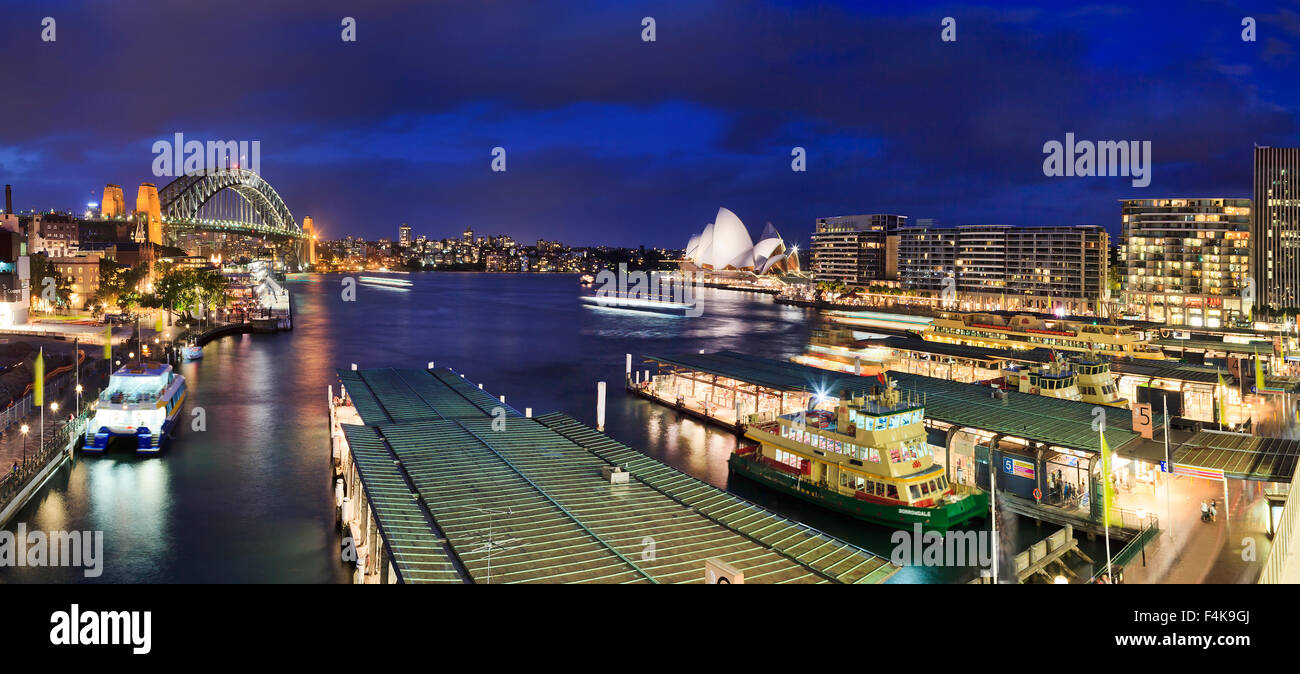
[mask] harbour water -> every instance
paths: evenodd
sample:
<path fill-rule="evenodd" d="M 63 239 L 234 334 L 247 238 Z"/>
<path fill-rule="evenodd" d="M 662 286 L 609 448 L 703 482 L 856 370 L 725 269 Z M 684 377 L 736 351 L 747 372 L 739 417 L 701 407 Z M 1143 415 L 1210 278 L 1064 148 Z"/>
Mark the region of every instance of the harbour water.
<path fill-rule="evenodd" d="M 610 384 L 606 431 L 615 438 L 695 476 L 882 555 L 890 555 L 892 531 L 822 510 L 739 479 L 729 481 L 726 462 L 736 437 L 652 403 L 623 394 L 624 356 L 734 350 L 782 359 L 804 351 L 814 310 L 774 304 L 768 295 L 701 289 L 702 316 L 686 319 L 582 305 L 575 275 L 410 274 L 410 289 L 358 285 L 355 301 L 343 301 L 341 274 L 289 282 L 296 308 L 292 333 L 227 337 L 207 345 L 203 360 L 179 366 L 189 381 L 189 399 L 178 434 L 162 457 L 138 459 L 126 454 L 83 457 L 51 481 L 10 526 L 26 521 L 28 529 L 104 531 L 103 576 L 90 580 L 73 568 L 0 568 L 0 582 L 347 582 L 333 523 L 333 495 L 328 462 L 326 387 L 336 383 L 335 367 L 422 367 L 429 361 L 454 369 L 519 410 L 562 411 L 594 426 L 597 381 Z M 894 577 L 893 582 L 961 582 L 973 576 L 971 568 L 908 567 Z M 1053 532 L 1053 526 L 1010 520 L 1007 535 L 1017 550 Z M 1080 539 L 1081 546 L 1096 560 L 1100 543 Z M 206 430 L 192 429 L 198 409 Z"/>

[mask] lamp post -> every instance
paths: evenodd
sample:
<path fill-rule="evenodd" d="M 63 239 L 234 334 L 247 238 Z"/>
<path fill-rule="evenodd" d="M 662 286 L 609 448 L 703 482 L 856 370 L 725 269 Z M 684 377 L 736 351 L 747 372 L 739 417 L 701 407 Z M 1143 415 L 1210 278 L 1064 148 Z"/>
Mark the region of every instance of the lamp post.
<path fill-rule="evenodd" d="M 26 467 L 27 436 L 29 431 L 29 426 L 26 424 L 21 424 L 20 431 L 23 437 L 23 462 L 22 460 L 24 471 Z"/>

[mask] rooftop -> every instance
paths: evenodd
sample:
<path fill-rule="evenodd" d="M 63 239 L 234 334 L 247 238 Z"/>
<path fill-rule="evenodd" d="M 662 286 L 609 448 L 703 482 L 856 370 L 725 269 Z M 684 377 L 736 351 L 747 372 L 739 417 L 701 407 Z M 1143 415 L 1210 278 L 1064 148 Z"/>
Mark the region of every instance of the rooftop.
<path fill-rule="evenodd" d="M 1093 427 L 1095 405 L 1009 391 L 1004 399 L 994 398 L 990 387 L 898 372 L 889 372 L 901 391 L 922 396 L 928 419 L 1083 451 L 1100 452 L 1099 434 Z M 854 395 L 868 395 L 877 383 L 875 378 L 835 372 L 795 363 L 728 351 L 711 354 L 691 354 L 672 356 L 647 356 L 649 360 L 756 384 L 764 388 L 840 396 L 847 392 Z M 1107 407 L 1106 441 L 1111 448 L 1116 448 L 1140 436 L 1132 428 L 1131 411 L 1116 407 Z M 1153 426 L 1163 424 L 1162 415 L 1154 415 Z"/>
<path fill-rule="evenodd" d="M 648 457 L 561 413 L 527 419 L 451 371 L 379 369 L 338 373 L 365 425 L 343 427 L 375 515 L 400 577 L 407 582 L 506 582 L 703 583 L 705 559 L 720 558 L 744 571 L 747 583 L 879 583 L 899 569 L 872 553 L 778 515 Z M 612 484 L 602 477 L 602 468 L 621 466 L 632 476 L 627 484 Z"/>

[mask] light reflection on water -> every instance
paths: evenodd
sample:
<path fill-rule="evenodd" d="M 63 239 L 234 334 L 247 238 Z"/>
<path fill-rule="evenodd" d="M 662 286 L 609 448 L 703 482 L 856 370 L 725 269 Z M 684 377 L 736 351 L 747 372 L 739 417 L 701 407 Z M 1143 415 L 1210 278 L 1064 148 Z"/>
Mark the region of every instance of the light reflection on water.
<path fill-rule="evenodd" d="M 558 410 L 594 426 L 596 382 L 608 381 L 607 432 L 615 438 L 699 478 L 886 556 L 892 531 L 820 509 L 743 480 L 729 482 L 726 462 L 737 438 L 670 409 L 625 394 L 621 386 L 625 354 L 634 354 L 634 369 L 646 369 L 639 356 L 731 350 L 784 359 L 802 352 L 808 341 L 810 310 L 774 304 L 767 295 L 704 289 L 697 295 L 705 311 L 698 319 L 600 311 L 580 304 L 574 275 L 412 274 L 410 291 L 358 285 L 355 302 L 341 301 L 339 275 L 288 284 L 295 297 L 295 329 L 291 334 L 232 336 L 207 345 L 203 360 L 179 366 L 189 383 L 189 401 L 182 415 L 182 428 L 163 457 L 139 459 L 129 455 L 81 458 L 16 519 L 44 529 L 103 529 L 107 560 L 102 582 L 345 582 L 333 525 L 333 494 L 329 472 L 325 387 L 336 383 L 335 367 L 422 367 L 429 361 L 454 368 L 519 409 L 532 406 L 535 415 Z M 65 569 L 0 569 L 0 582 L 81 580 L 80 571 Z M 895 578 L 902 582 L 965 580 L 968 570 L 908 568 Z M 207 431 L 189 430 L 194 408 L 204 409 Z"/>

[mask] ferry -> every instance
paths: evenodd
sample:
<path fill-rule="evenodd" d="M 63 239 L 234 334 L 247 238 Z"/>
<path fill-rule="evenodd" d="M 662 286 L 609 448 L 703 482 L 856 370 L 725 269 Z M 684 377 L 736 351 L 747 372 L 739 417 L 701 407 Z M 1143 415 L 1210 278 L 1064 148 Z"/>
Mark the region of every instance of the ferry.
<path fill-rule="evenodd" d="M 1024 393 L 1065 400 L 1078 401 L 1082 399 L 1075 372 L 1067 364 L 1054 360 L 1042 366 L 1024 367 L 1011 362 L 1003 366 L 1002 373 L 1008 389 Z"/>
<path fill-rule="evenodd" d="M 1078 383 L 1082 402 L 1117 407 L 1128 407 L 1128 400 L 1120 395 L 1116 379 L 1108 362 L 1093 353 L 1089 353 L 1083 356 L 1073 359 L 1075 370 L 1078 376 Z"/>
<path fill-rule="evenodd" d="M 699 307 L 694 303 L 679 302 L 663 299 L 619 295 L 615 294 L 596 294 L 594 295 L 581 295 L 579 299 L 588 306 L 600 308 L 645 312 L 681 317 L 694 316 L 699 316 Z"/>
<path fill-rule="evenodd" d="M 125 365 L 111 375 L 108 387 L 101 393 L 95 404 L 95 416 L 87 426 L 83 451 L 104 453 L 113 437 L 135 437 L 137 453 L 150 454 L 159 452 L 168 433 L 175 423 L 186 396 L 186 383 L 184 377 L 174 372 L 170 365 L 156 362 L 144 362 Z"/>
<path fill-rule="evenodd" d="M 805 365 L 863 376 L 873 376 L 882 371 L 892 369 L 898 360 L 890 354 L 888 349 L 871 346 L 868 339 L 877 335 L 857 331 L 847 328 L 830 326 L 812 329 L 806 353 L 795 356 L 790 360 Z"/>
<path fill-rule="evenodd" d="M 1001 315 L 988 313 L 963 313 L 941 312 L 920 334 L 926 340 L 985 347 L 1022 349 L 1045 348 L 1084 353 L 1090 352 L 1113 357 L 1129 357 L 1160 360 L 1165 359 L 1163 351 L 1127 326 L 1087 324 L 1057 319 L 1044 319 L 1028 315 L 1017 315 L 1007 318 Z"/>
<path fill-rule="evenodd" d="M 195 344 L 190 344 L 182 347 L 181 354 L 184 361 L 192 361 L 202 359 L 203 355 L 202 347 Z"/>
<path fill-rule="evenodd" d="M 988 493 L 948 481 L 944 468 L 934 462 L 924 426 L 924 407 L 915 399 L 905 400 L 883 373 L 872 396 L 841 400 L 835 411 L 809 410 L 779 416 L 773 421 L 748 425 L 745 434 L 746 441 L 728 459 L 730 471 L 801 499 L 875 524 L 904 529 L 920 524 L 923 529 L 944 532 L 972 519 L 988 517 Z"/>
<path fill-rule="evenodd" d="M 360 283 L 368 285 L 396 288 L 408 288 L 414 284 L 409 280 L 375 276 L 359 276 Z"/>

